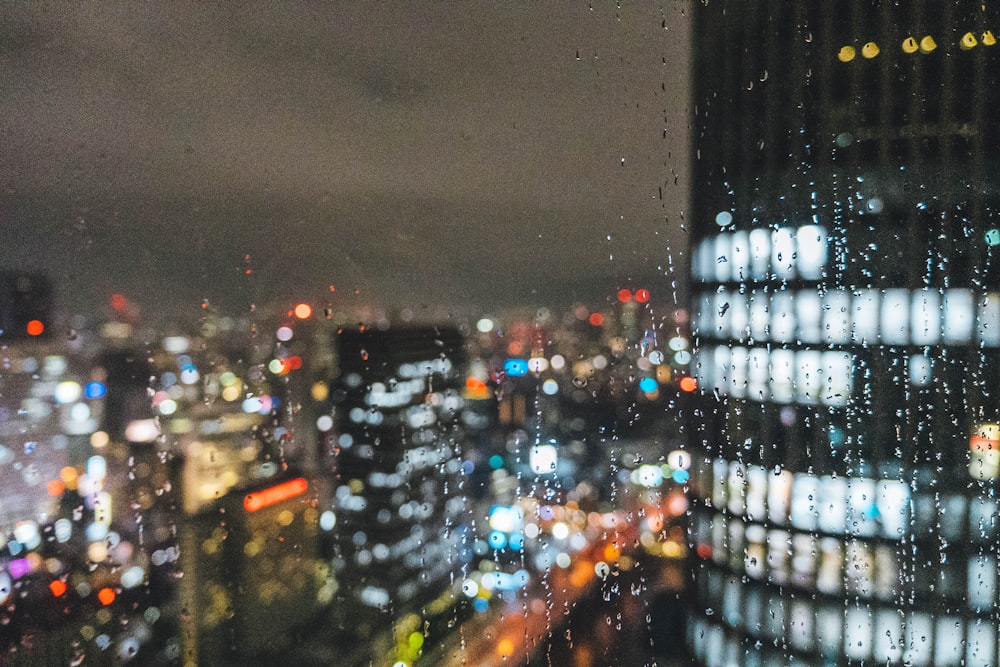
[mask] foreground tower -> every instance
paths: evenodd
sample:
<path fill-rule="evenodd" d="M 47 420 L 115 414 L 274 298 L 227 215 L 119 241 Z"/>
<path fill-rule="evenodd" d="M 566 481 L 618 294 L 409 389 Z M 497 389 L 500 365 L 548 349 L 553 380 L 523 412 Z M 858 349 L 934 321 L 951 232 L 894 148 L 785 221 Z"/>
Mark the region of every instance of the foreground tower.
<path fill-rule="evenodd" d="M 693 480 L 696 601 L 688 631 L 698 660 L 705 665 L 997 665 L 998 657 L 998 529 L 996 488 L 1000 470 L 1000 220 L 997 169 L 1000 11 L 974 2 L 711 2 L 698 6 L 695 41 L 695 181 L 692 267 L 697 374 L 703 394 L 693 438 L 702 463 Z"/>

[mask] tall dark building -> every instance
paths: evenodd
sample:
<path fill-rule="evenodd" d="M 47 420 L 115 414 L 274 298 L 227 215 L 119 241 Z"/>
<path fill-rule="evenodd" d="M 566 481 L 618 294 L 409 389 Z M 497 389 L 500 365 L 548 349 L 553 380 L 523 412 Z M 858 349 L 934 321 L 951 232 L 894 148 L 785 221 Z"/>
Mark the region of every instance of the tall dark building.
<path fill-rule="evenodd" d="M 443 592 L 462 565 L 459 520 L 465 509 L 464 492 L 460 489 L 462 388 L 465 380 L 464 338 L 453 327 L 411 327 L 385 330 L 344 330 L 336 334 L 339 376 L 333 383 L 334 430 L 326 436 L 335 452 L 333 501 L 336 520 L 336 574 L 343 596 L 339 604 L 354 628 L 377 630 Z"/>
<path fill-rule="evenodd" d="M 688 626 L 698 662 L 713 667 L 736 665 L 997 665 L 998 659 L 998 511 L 996 490 L 1000 469 L 1000 235 L 997 102 L 1000 95 L 1000 10 L 978 2 L 743 2 L 710 0 L 695 9 L 695 138 L 692 268 L 696 370 L 702 392 L 693 430 L 701 464 L 692 481 L 696 603 Z"/>

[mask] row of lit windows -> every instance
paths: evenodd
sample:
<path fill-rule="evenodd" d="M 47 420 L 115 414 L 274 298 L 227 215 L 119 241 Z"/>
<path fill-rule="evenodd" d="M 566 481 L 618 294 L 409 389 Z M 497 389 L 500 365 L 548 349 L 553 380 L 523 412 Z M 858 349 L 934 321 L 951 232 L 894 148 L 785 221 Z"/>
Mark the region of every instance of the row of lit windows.
<path fill-rule="evenodd" d="M 938 45 L 935 39 L 930 35 L 926 35 L 919 39 L 911 35 L 901 41 L 901 51 L 906 54 L 911 55 L 919 52 L 926 55 L 935 51 Z M 985 46 L 995 46 L 996 38 L 992 32 L 988 30 L 981 33 L 979 38 L 972 32 L 967 32 L 958 40 L 958 44 L 961 49 L 967 51 L 975 48 L 981 44 Z M 846 45 L 841 47 L 837 54 L 838 60 L 845 63 L 853 61 L 857 55 L 857 49 L 851 45 Z M 869 41 L 862 46 L 861 54 L 864 59 L 872 59 L 879 55 L 880 49 L 875 41 Z"/>
<path fill-rule="evenodd" d="M 1000 292 L 978 295 L 968 289 L 865 289 L 785 290 L 769 293 L 758 290 L 741 291 L 736 289 L 701 293 L 693 320 L 693 330 L 696 335 L 725 339 L 815 344 L 956 345 L 978 344 L 987 347 L 1000 347 Z"/>
<path fill-rule="evenodd" d="M 854 356 L 845 352 L 823 352 L 811 350 L 796 351 L 792 350 L 717 346 L 705 346 L 694 356 L 693 373 L 703 390 L 734 397 L 781 403 L 819 404 L 842 407 L 847 405 L 852 395 Z"/>
<path fill-rule="evenodd" d="M 739 579 L 711 569 L 699 577 L 699 601 L 702 607 L 712 609 L 713 616 L 693 619 L 689 630 L 696 658 L 708 667 L 777 667 L 810 665 L 805 655 L 841 655 L 863 664 L 905 664 L 914 667 L 995 667 L 998 638 L 996 622 L 953 615 L 936 616 L 926 611 L 908 611 L 862 603 L 789 599 L 778 590 L 743 582 Z M 784 651 L 758 650 L 760 639 L 769 640 L 764 644 L 788 646 Z M 727 632 L 725 625 L 750 639 L 747 644 L 739 635 Z"/>
<path fill-rule="evenodd" d="M 846 595 L 863 599 L 881 600 L 890 604 L 904 596 L 914 595 L 923 598 L 960 598 L 970 611 L 981 612 L 994 608 L 998 602 L 998 562 L 995 554 L 954 555 L 942 563 L 937 549 L 911 551 L 896 543 L 870 542 L 855 538 L 846 539 L 765 527 L 757 523 L 747 523 L 741 518 L 703 512 L 697 514 L 692 529 L 697 553 L 723 567 L 757 581 L 767 581 L 780 586 L 793 586 L 834 596 Z"/>
<path fill-rule="evenodd" d="M 828 241 L 826 228 L 818 225 L 805 225 L 798 227 L 759 228 L 748 231 L 725 232 L 705 239 L 695 245 L 692 260 L 692 274 L 696 281 L 719 281 L 776 280 L 799 278 L 807 280 L 819 280 L 824 277 L 828 255 Z M 717 222 L 729 225 L 733 219 L 731 214 L 724 212 L 717 216 Z"/>
<path fill-rule="evenodd" d="M 695 467 L 695 487 L 702 500 L 714 507 L 754 522 L 767 522 L 775 526 L 842 536 L 879 537 L 896 540 L 907 534 L 938 534 L 947 541 L 965 540 L 981 543 L 995 541 L 998 535 L 998 501 L 992 497 L 917 493 L 906 483 L 897 479 L 878 479 L 859 477 L 818 476 L 781 469 L 770 469 L 717 458 L 711 464 Z"/>

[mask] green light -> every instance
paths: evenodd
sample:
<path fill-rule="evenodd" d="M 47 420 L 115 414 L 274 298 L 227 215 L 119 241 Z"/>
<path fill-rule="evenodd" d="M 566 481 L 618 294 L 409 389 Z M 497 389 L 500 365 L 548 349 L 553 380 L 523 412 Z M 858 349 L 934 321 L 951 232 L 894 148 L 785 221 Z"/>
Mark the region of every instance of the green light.
<path fill-rule="evenodd" d="M 988 246 L 993 247 L 1000 245 L 1000 229 L 994 228 L 988 230 L 985 234 L 985 241 Z"/>

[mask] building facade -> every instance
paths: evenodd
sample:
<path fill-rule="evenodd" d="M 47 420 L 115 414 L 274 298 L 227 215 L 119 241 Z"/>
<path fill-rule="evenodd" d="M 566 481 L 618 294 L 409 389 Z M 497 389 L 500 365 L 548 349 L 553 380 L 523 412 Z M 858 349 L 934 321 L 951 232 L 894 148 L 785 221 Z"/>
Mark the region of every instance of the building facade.
<path fill-rule="evenodd" d="M 998 539 L 996 486 L 1000 471 L 1000 226 L 997 155 L 1000 11 L 974 2 L 712 2 L 696 7 L 692 261 L 694 364 L 701 391 L 692 434 L 700 463 L 692 480 L 692 543 L 696 575 L 689 631 L 697 659 L 705 665 L 998 665 Z"/>
<path fill-rule="evenodd" d="M 334 562 L 340 590 L 335 604 L 360 631 L 376 632 L 444 591 L 466 560 L 461 555 L 472 547 L 463 543 L 461 521 L 465 508 L 465 493 L 461 486 L 461 420 L 465 362 L 464 339 L 454 327 L 412 327 L 383 330 L 342 330 L 335 334 L 339 375 L 332 383 L 333 429 L 323 436 L 332 455 L 334 513 L 336 517 Z"/>

